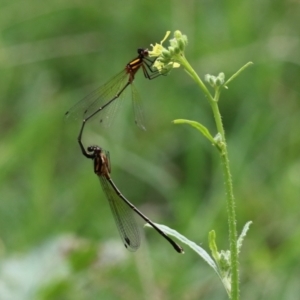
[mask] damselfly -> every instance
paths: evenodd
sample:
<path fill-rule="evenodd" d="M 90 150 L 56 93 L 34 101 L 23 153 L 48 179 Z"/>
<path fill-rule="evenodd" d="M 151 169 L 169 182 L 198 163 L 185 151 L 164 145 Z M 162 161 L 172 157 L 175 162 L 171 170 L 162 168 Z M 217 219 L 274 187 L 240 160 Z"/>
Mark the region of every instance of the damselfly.
<path fill-rule="evenodd" d="M 70 110 L 65 113 L 66 117 L 73 116 L 76 118 L 83 116 L 82 131 L 86 122 L 95 115 L 101 112 L 105 109 L 105 113 L 101 113 L 100 120 L 108 126 L 110 125 L 119 105 L 119 101 L 116 100 L 121 97 L 126 89 L 129 85 L 132 87 L 132 98 L 135 117 L 135 122 L 141 129 L 145 130 L 143 112 L 138 94 L 132 83 L 135 79 L 135 75 L 139 69 L 142 69 L 145 78 L 150 80 L 155 78 L 161 74 L 158 71 L 153 69 L 152 65 L 154 61 L 150 59 L 148 49 L 139 48 L 138 51 L 138 56 L 127 64 L 123 70 L 109 81 L 73 106 Z"/>
<path fill-rule="evenodd" d="M 113 215 L 120 235 L 125 246 L 128 250 L 135 251 L 140 247 L 140 237 L 138 228 L 134 218 L 133 211 L 135 212 L 150 225 L 163 237 L 171 244 L 178 253 L 184 253 L 184 249 L 175 242 L 159 228 L 147 217 L 140 211 L 128 200 L 125 197 L 120 191 L 112 180 L 110 175 L 111 171 L 110 159 L 109 152 L 104 150 L 98 146 L 90 146 L 85 149 L 81 141 L 81 132 L 78 139 L 78 141 L 83 155 L 88 158 L 93 160 L 94 164 L 94 172 L 98 177 L 111 209 Z"/>

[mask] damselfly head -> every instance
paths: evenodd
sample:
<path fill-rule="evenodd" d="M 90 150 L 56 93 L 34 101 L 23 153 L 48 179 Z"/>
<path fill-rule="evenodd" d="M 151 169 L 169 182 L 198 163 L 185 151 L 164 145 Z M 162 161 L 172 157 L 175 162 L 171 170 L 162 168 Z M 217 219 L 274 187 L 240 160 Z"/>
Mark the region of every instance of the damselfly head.
<path fill-rule="evenodd" d="M 88 147 L 87 146 L 87 151 L 91 153 L 98 153 L 102 152 L 102 148 L 98 147 L 100 146 L 93 145 Z"/>
<path fill-rule="evenodd" d="M 149 54 L 148 49 L 140 48 L 139 47 L 137 51 L 139 55 L 143 57 L 147 57 Z"/>

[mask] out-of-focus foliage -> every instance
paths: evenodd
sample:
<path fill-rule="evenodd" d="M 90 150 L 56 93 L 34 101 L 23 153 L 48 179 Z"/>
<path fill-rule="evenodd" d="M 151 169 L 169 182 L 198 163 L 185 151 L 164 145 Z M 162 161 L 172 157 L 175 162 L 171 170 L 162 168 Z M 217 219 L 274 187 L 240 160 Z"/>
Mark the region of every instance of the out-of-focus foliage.
<path fill-rule="evenodd" d="M 227 299 L 219 280 L 209 267 L 190 250 L 181 256 L 151 229 L 142 230 L 147 237 L 137 254 L 127 253 L 120 240 L 112 216 L 90 162 L 83 157 L 77 144 L 80 122 L 64 122 L 64 111 L 122 69 L 136 54 L 136 49 L 160 41 L 167 30 L 180 30 L 189 37 L 186 56 L 202 78 L 208 73 L 216 75 L 223 71 L 227 78 L 249 60 L 255 64 L 240 75 L 222 95 L 220 105 L 228 140 L 237 206 L 239 231 L 248 220 L 254 221 L 243 244 L 240 263 L 242 299 L 297 299 L 300 293 L 299 280 L 300 227 L 299 222 L 300 168 L 300 78 L 299 1 L 94 1 L 55 0 L 46 2 L 34 0 L 18 1 L 0 0 L 0 136 L 0 299 L 51 299 Z M 213 229 L 217 232 L 219 249 L 228 249 L 225 199 L 218 153 L 197 131 L 185 126 L 171 124 L 172 120 L 180 118 L 198 121 L 216 134 L 211 112 L 206 100 L 191 80 L 180 68 L 168 75 L 148 82 L 138 73 L 135 83 L 142 99 L 147 121 L 147 131 L 143 132 L 134 125 L 129 90 L 112 128 L 104 129 L 96 122 L 88 124 L 84 136 L 84 145 L 97 144 L 110 151 L 114 181 L 123 193 L 155 222 L 166 224 L 208 250 L 207 233 Z M 67 253 L 60 248 L 61 243 L 72 243 Z"/>

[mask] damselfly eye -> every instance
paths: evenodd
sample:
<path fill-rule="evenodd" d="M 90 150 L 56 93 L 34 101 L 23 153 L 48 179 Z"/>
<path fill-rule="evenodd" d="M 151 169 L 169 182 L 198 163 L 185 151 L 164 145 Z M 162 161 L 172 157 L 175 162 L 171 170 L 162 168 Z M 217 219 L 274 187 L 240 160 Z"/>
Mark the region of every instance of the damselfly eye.
<path fill-rule="evenodd" d="M 94 146 L 90 146 L 88 147 L 87 148 L 88 153 L 89 152 L 93 152 L 94 150 Z"/>

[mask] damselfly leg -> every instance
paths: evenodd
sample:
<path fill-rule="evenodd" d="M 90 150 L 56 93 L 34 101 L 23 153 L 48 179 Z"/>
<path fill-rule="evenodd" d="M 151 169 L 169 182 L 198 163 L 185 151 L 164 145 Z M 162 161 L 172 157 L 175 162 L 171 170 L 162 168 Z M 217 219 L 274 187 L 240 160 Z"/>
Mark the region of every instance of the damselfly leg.
<path fill-rule="evenodd" d="M 84 127 L 87 121 L 97 114 L 100 114 L 100 122 L 101 122 L 108 126 L 112 123 L 113 118 L 116 113 L 117 109 L 113 108 L 108 110 L 117 100 L 121 98 L 128 86 L 132 86 L 136 74 L 141 67 L 145 78 L 151 80 L 161 75 L 158 71 L 153 69 L 152 66 L 154 61 L 148 57 L 149 54 L 147 49 L 142 49 L 138 49 L 138 56 L 127 64 L 125 68 L 108 82 L 74 105 L 70 110 L 65 113 L 66 117 L 72 116 L 76 118 L 83 114 L 83 120 L 82 127 Z M 132 94 L 132 98 L 135 115 L 135 122 L 141 129 L 145 130 L 144 121 L 141 116 L 144 115 L 136 116 L 137 111 L 142 112 L 141 101 L 136 97 L 137 93 L 132 93 Z M 105 109 L 105 113 L 100 113 Z"/>

